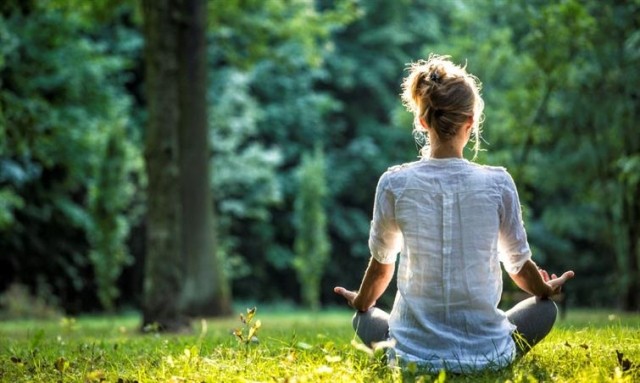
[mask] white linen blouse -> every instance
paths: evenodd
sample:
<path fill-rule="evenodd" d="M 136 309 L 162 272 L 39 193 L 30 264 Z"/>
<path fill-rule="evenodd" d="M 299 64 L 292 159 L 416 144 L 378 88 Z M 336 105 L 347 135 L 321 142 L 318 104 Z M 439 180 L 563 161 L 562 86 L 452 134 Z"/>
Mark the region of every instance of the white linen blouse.
<path fill-rule="evenodd" d="M 531 254 L 522 220 L 520 203 L 513 179 L 504 168 L 477 165 L 462 158 L 423 160 L 391 168 L 381 176 L 377 187 L 369 243 L 372 256 L 382 264 L 394 263 L 400 251 L 397 279 L 397 291 L 389 322 L 389 335 L 395 341 L 394 354 L 401 363 L 412 362 L 436 371 L 443 368 L 455 372 L 468 372 L 486 368 L 499 368 L 508 365 L 515 357 L 515 345 L 511 335 L 515 328 L 508 320 L 504 312 L 497 308 L 502 292 L 501 262 L 508 273 L 517 273 Z"/>

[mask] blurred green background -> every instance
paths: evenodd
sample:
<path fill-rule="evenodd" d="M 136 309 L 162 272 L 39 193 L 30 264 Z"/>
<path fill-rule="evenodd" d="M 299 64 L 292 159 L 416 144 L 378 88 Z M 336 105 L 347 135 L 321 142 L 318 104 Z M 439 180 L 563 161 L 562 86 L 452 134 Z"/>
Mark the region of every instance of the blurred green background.
<path fill-rule="evenodd" d="M 640 0 L 487 0 L 477 1 L 393 0 L 211 0 L 206 3 L 207 118 L 210 173 L 200 179 L 209 187 L 214 211 L 215 265 L 235 301 L 272 302 L 317 307 L 343 303 L 331 292 L 336 284 L 356 289 L 369 257 L 367 239 L 376 181 L 388 166 L 417 159 L 418 149 L 412 135 L 412 116 L 400 105 L 400 84 L 406 64 L 434 53 L 449 55 L 481 79 L 486 107 L 480 163 L 507 167 L 518 186 L 535 261 L 550 271 L 575 270 L 577 277 L 565 288 L 564 304 L 640 311 L 640 108 Z M 43 316 L 63 310 L 69 313 L 139 309 L 144 301 L 145 262 L 148 258 L 148 194 L 149 179 L 145 164 L 148 117 L 145 60 L 145 8 L 134 0 L 6 0 L 0 6 L 0 299 L 4 316 Z M 380 304 L 390 306 L 392 290 Z M 189 280 L 189 270 L 182 270 L 179 279 Z"/>

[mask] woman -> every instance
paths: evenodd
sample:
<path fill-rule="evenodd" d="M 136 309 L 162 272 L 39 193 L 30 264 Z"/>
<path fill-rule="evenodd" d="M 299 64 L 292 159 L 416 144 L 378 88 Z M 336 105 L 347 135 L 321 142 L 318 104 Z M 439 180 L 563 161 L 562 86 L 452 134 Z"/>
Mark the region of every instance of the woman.
<path fill-rule="evenodd" d="M 521 209 L 515 185 L 509 173 L 503 168 L 478 165 L 463 159 L 463 150 L 473 134 L 477 155 L 480 141 L 480 126 L 484 104 L 479 93 L 480 85 L 476 78 L 445 57 L 434 55 L 411 65 L 403 84 L 402 100 L 414 115 L 416 132 L 426 135 L 420 161 L 391 168 L 381 176 L 377 187 L 369 243 L 371 258 L 358 292 L 336 287 L 334 291 L 345 298 L 350 306 L 358 310 L 353 323 L 359 337 L 368 345 L 389 339 L 396 345 L 390 351 L 393 360 L 403 363 L 412 362 L 431 370 L 445 369 L 461 373 L 506 366 L 546 336 L 555 322 L 557 308 L 549 298 L 560 291 L 563 284 L 575 274 L 569 271 L 558 277 L 538 268 L 533 262 L 521 216 Z M 502 275 L 500 263 L 520 288 L 533 295 L 505 313 L 497 308 L 502 292 Z M 390 315 L 373 306 L 392 280 L 398 252 L 397 295 Z"/>

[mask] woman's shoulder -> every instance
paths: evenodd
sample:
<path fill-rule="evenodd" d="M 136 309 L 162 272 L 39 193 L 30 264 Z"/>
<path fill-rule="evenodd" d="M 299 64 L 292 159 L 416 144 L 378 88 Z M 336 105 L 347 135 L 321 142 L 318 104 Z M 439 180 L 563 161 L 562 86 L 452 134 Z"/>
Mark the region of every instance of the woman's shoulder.
<path fill-rule="evenodd" d="M 502 166 L 488 165 L 472 163 L 476 168 L 482 171 L 499 176 L 504 176 L 509 174 L 506 168 Z"/>
<path fill-rule="evenodd" d="M 420 160 L 418 161 L 409 162 L 391 166 L 381 175 L 381 180 L 394 180 L 396 181 L 405 179 L 417 169 L 417 168 L 425 162 Z"/>
<path fill-rule="evenodd" d="M 503 166 L 485 165 L 476 165 L 478 170 L 486 175 L 484 176 L 492 180 L 495 185 L 501 187 L 514 188 L 515 184 L 513 179 L 507 168 Z"/>
<path fill-rule="evenodd" d="M 423 162 L 424 161 L 417 161 L 409 162 L 405 163 L 391 166 L 386 170 L 384 174 L 390 174 L 397 173 L 410 170 L 410 169 L 414 168 Z"/>
<path fill-rule="evenodd" d="M 405 185 L 411 173 L 422 161 L 415 161 L 391 166 L 380 176 L 378 183 L 379 187 L 389 188 L 389 187 L 393 189 L 400 188 Z"/>

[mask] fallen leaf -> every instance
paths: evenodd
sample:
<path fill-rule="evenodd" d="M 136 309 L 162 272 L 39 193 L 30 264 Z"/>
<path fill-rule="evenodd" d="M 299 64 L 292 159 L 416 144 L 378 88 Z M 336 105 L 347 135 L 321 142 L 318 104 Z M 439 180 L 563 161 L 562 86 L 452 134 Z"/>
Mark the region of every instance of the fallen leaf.
<path fill-rule="evenodd" d="M 624 358 L 624 354 L 623 353 L 616 350 L 616 354 L 618 362 L 623 371 L 627 371 L 631 369 L 633 367 L 633 363 L 627 358 Z"/>

